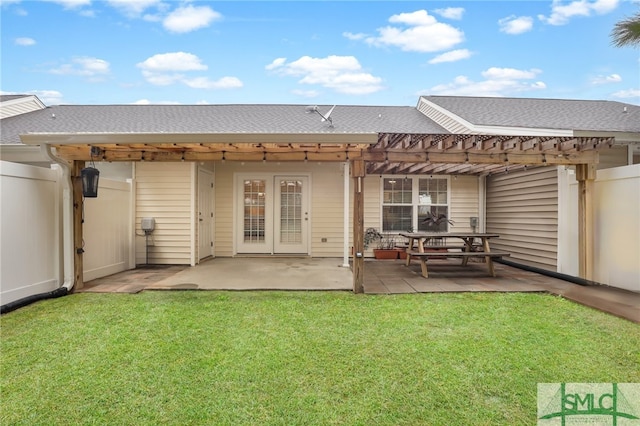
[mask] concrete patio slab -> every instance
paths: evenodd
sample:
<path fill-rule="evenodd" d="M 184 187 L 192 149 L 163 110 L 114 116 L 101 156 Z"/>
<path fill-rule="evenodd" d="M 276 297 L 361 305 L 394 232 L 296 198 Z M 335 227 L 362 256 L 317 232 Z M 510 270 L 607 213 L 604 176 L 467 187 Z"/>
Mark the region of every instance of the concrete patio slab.
<path fill-rule="evenodd" d="M 188 289 L 213 290 L 352 290 L 352 273 L 350 269 L 341 266 L 338 259 L 284 258 L 242 258 L 217 258 L 208 260 L 195 267 L 187 268 L 173 275 L 146 287 L 147 290 Z"/>
<path fill-rule="evenodd" d="M 352 270 L 341 266 L 342 259 L 257 257 L 253 258 L 218 258 L 208 260 L 194 267 L 169 265 L 147 266 L 87 282 L 79 292 L 104 292 L 135 293 L 146 290 L 352 290 Z M 467 292 L 547 292 L 640 324 L 640 293 L 604 286 L 584 286 L 549 276 L 497 263 L 495 278 L 487 275 L 486 265 L 472 263 L 462 268 L 457 259 L 449 262 L 434 263 L 430 269 L 428 278 L 422 278 L 418 262 L 405 267 L 403 260 L 389 261 L 379 261 L 367 260 L 365 265 L 364 288 L 366 294 L 379 294 Z"/>

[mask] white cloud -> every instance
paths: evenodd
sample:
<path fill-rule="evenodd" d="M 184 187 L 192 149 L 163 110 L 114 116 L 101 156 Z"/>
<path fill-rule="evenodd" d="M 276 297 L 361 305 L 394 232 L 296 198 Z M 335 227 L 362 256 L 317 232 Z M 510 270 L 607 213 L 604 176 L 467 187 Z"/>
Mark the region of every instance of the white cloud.
<path fill-rule="evenodd" d="M 107 76 L 110 72 L 110 63 L 101 59 L 90 57 L 79 57 L 72 59 L 71 63 L 64 64 L 56 68 L 50 70 L 49 72 L 53 74 L 64 75 L 75 75 L 85 77 L 93 81 L 100 81 L 102 77 Z"/>
<path fill-rule="evenodd" d="M 450 19 L 458 20 L 462 19 L 462 16 L 465 10 L 464 8 L 456 7 L 451 7 L 443 9 L 438 9 L 434 10 L 434 13 L 438 14 L 443 17 Z"/>
<path fill-rule="evenodd" d="M 481 73 L 485 78 L 492 80 L 513 80 L 532 79 L 536 77 L 541 71 L 537 69 L 525 70 L 520 70 L 512 68 L 504 68 L 492 67 Z"/>
<path fill-rule="evenodd" d="M 612 97 L 616 98 L 625 99 L 635 99 L 638 104 L 640 104 L 640 89 L 627 89 L 629 90 L 624 90 L 618 91 L 612 94 Z"/>
<path fill-rule="evenodd" d="M 208 66 L 202 63 L 199 57 L 190 53 L 182 52 L 171 52 L 173 53 L 157 54 L 136 65 L 141 69 L 144 77 L 150 84 L 161 86 L 166 86 L 178 83 L 184 84 L 191 88 L 200 89 L 226 89 L 239 88 L 243 86 L 242 81 L 235 77 L 223 77 L 217 80 L 212 80 L 207 76 L 187 77 L 186 73 L 191 72 L 208 70 Z"/>
<path fill-rule="evenodd" d="M 184 79 L 184 74 L 176 73 L 166 73 L 168 72 L 160 73 L 152 72 L 147 70 L 143 70 L 142 74 L 147 81 L 151 84 L 158 86 L 166 86 L 174 84 Z"/>
<path fill-rule="evenodd" d="M 293 94 L 301 97 L 311 99 L 309 98 L 314 98 L 320 95 L 319 91 L 313 90 L 293 90 L 292 92 Z"/>
<path fill-rule="evenodd" d="M 207 77 L 199 77 L 191 79 L 184 79 L 183 83 L 192 88 L 199 89 L 231 89 L 244 87 L 242 81 L 235 77 L 223 77 L 215 81 L 211 80 Z"/>
<path fill-rule="evenodd" d="M 84 6 L 88 6 L 91 4 L 91 0 L 45 0 L 47 1 L 58 4 L 62 6 L 66 9 L 75 9 L 80 8 Z"/>
<path fill-rule="evenodd" d="M 367 36 L 367 34 L 361 33 L 355 33 L 347 32 L 343 32 L 342 34 L 346 39 L 357 41 L 365 39 Z"/>
<path fill-rule="evenodd" d="M 606 75 L 608 76 L 600 75 L 592 78 L 591 80 L 591 84 L 595 85 L 599 85 L 613 83 L 617 83 L 622 81 L 622 79 L 620 75 L 616 74 Z"/>
<path fill-rule="evenodd" d="M 449 51 L 435 57 L 427 63 L 434 64 L 448 62 L 453 62 L 469 58 L 471 56 L 471 52 L 466 49 L 459 49 L 457 50 Z"/>
<path fill-rule="evenodd" d="M 483 72 L 482 76 L 486 79 L 482 81 L 474 81 L 463 75 L 454 78 L 453 82 L 434 86 L 427 90 L 421 91 L 419 95 L 429 94 L 452 95 L 481 96 L 500 97 L 535 90 L 541 90 L 546 88 L 546 84 L 541 81 L 527 81 L 535 79 L 541 71 L 536 69 L 530 70 L 520 70 L 508 68 L 501 68 L 493 67 Z"/>
<path fill-rule="evenodd" d="M 513 15 L 506 18 L 501 19 L 498 21 L 500 29 L 500 31 L 509 34 L 513 34 L 515 35 L 524 33 L 530 31 L 533 27 L 533 18 L 526 16 L 517 17 Z"/>
<path fill-rule="evenodd" d="M 59 91 L 51 90 L 34 90 L 26 93 L 37 96 L 45 105 L 57 105 L 61 104 L 63 99 L 63 95 Z"/>
<path fill-rule="evenodd" d="M 356 58 L 352 56 L 337 56 L 333 55 L 325 58 L 315 58 L 304 56 L 288 64 L 284 58 L 278 58 L 265 68 L 274 71 L 280 75 L 300 77 L 299 84 L 318 85 L 335 91 L 339 93 L 358 95 L 374 93 L 382 89 L 382 79 L 365 72 Z"/>
<path fill-rule="evenodd" d="M 124 15 L 130 18 L 135 18 L 140 16 L 149 8 L 160 4 L 162 0 L 107 0 L 108 4 L 119 11 Z"/>
<path fill-rule="evenodd" d="M 568 3 L 564 3 L 560 0 L 554 0 L 552 4 L 552 10 L 550 16 L 539 15 L 538 18 L 542 21 L 551 25 L 564 25 L 568 23 L 571 18 L 580 16 L 585 17 L 591 16 L 592 13 L 599 14 L 605 14 L 615 9 L 619 5 L 619 0 L 575 0 Z"/>
<path fill-rule="evenodd" d="M 15 38 L 15 43 L 16 45 L 25 46 L 31 46 L 36 44 L 36 42 L 34 39 L 26 37 Z"/>
<path fill-rule="evenodd" d="M 147 59 L 143 62 L 137 64 L 138 67 L 144 70 L 156 72 L 169 71 L 196 71 L 205 70 L 209 69 L 206 65 L 202 64 L 200 58 L 193 54 L 182 52 L 173 52 L 171 53 L 157 54 Z"/>
<path fill-rule="evenodd" d="M 272 70 L 282 66 L 286 63 L 286 58 L 277 58 L 265 67 L 266 70 Z"/>
<path fill-rule="evenodd" d="M 147 99 L 142 99 L 135 101 L 131 104 L 136 105 L 179 105 L 182 103 L 175 101 L 159 101 L 153 102 Z"/>
<path fill-rule="evenodd" d="M 399 26 L 389 26 L 378 29 L 379 36 L 375 37 L 368 37 L 364 40 L 370 44 L 376 46 L 394 46 L 399 48 L 404 51 L 429 52 L 434 52 L 449 49 L 464 40 L 464 33 L 450 25 L 439 22 L 425 10 L 421 10 L 411 13 L 403 13 L 391 16 L 388 21 Z"/>
<path fill-rule="evenodd" d="M 206 6 L 195 7 L 191 5 L 178 8 L 169 14 L 163 21 L 163 25 L 168 31 L 179 33 L 185 33 L 209 26 L 214 21 L 219 20 L 223 17 L 221 14 Z"/>

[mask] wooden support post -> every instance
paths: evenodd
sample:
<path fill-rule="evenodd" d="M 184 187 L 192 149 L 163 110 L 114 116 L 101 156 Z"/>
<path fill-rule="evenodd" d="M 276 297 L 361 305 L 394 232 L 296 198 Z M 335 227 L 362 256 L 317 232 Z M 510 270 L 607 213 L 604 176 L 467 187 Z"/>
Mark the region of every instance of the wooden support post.
<path fill-rule="evenodd" d="M 85 166 L 85 161 L 73 161 L 71 181 L 73 188 L 73 213 L 74 257 L 74 289 L 82 289 L 84 285 L 83 278 L 83 212 L 84 208 L 83 203 L 83 196 L 81 176 L 81 171 Z"/>
<path fill-rule="evenodd" d="M 353 291 L 358 294 L 364 292 L 364 188 L 365 164 L 363 159 L 356 159 L 351 162 L 351 175 L 353 179 L 354 202 L 353 211 L 353 239 L 354 243 L 353 262 Z"/>
<path fill-rule="evenodd" d="M 580 164 L 576 166 L 576 178 L 578 182 L 578 247 L 579 269 L 579 276 L 587 280 L 593 280 L 594 244 L 594 228 L 593 205 L 594 182 L 596 175 L 595 165 L 591 164 Z"/>

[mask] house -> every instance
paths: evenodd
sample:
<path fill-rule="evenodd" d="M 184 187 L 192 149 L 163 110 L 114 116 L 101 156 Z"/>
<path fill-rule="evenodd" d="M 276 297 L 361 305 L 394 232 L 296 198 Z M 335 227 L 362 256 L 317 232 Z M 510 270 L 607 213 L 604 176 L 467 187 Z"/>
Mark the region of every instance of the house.
<path fill-rule="evenodd" d="M 130 261 L 123 264 L 124 269 L 143 263 L 196 265 L 205 258 L 245 255 L 283 254 L 341 258 L 348 267 L 352 251 L 363 252 L 361 233 L 367 226 L 389 232 L 426 228 L 423 219 L 429 214 L 443 214 L 452 220 L 451 230 L 497 231 L 515 260 L 554 269 L 559 254 L 547 246 L 563 246 L 552 219 L 547 223 L 525 217 L 518 224 L 511 219 L 529 207 L 520 198 L 527 188 L 541 186 L 554 197 L 551 180 L 558 182 L 557 167 L 574 169 L 581 189 L 577 198 L 580 247 L 572 252 L 585 278 L 593 278 L 592 186 L 600 156 L 610 165 L 637 163 L 637 146 L 640 141 L 640 106 L 606 101 L 580 101 L 422 96 L 416 107 L 397 106 L 207 105 L 69 105 L 42 107 L 1 119 L 2 160 L 40 165 L 55 162 L 72 177 L 67 190 L 74 202 L 63 202 L 63 228 L 74 235 L 67 237 L 66 257 L 73 256 L 76 285 L 82 285 L 82 268 L 84 253 L 105 248 L 85 246 L 82 230 L 82 209 L 101 199 L 82 199 L 78 176 L 86 164 L 95 164 L 104 179 L 131 183 L 132 204 L 128 220 L 131 224 L 128 243 Z M 358 287 L 364 259 L 353 257 L 354 289 Z M 560 209 L 557 198 L 548 209 Z M 533 197 L 525 196 L 534 205 L 541 205 Z M 153 230 L 141 227 L 152 222 Z"/>

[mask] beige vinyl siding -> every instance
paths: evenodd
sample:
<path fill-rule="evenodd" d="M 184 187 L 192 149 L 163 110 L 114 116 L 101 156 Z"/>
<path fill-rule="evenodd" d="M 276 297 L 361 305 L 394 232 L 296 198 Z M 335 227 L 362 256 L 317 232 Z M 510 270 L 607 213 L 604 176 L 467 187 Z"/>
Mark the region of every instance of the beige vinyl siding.
<path fill-rule="evenodd" d="M 364 207 L 363 211 L 364 219 L 364 229 L 371 227 L 375 228 L 380 231 L 382 228 L 382 179 L 378 176 L 373 175 L 364 178 Z M 350 217 L 349 221 L 350 225 L 350 237 L 353 241 L 353 179 L 351 179 L 350 186 L 351 195 L 350 200 Z M 375 244 L 367 249 L 365 255 L 372 256 Z"/>
<path fill-rule="evenodd" d="M 363 211 L 364 221 L 364 229 L 371 227 L 381 231 L 382 215 L 381 195 L 382 179 L 376 175 L 371 175 L 364 178 L 364 183 L 363 187 L 364 195 L 364 207 Z M 350 177 L 349 182 L 349 247 L 353 249 L 353 207 L 354 179 Z M 373 245 L 366 250 L 365 255 L 373 257 Z"/>
<path fill-rule="evenodd" d="M 501 237 L 491 241 L 492 248 L 510 252 L 512 261 L 553 271 L 557 270 L 558 216 L 558 173 L 556 167 L 542 167 L 520 172 L 487 177 L 486 212 L 486 232 L 498 233 Z"/>
<path fill-rule="evenodd" d="M 598 170 L 628 165 L 629 161 L 628 146 L 614 146 L 609 149 L 604 149 L 599 152 L 599 161 L 597 167 Z"/>
<path fill-rule="evenodd" d="M 344 236 L 343 237 L 344 211 L 343 204 L 344 184 L 343 175 L 344 171 L 342 163 L 327 163 L 312 166 L 311 189 L 311 256 L 316 257 L 342 257 Z M 321 242 L 324 237 L 327 242 Z"/>
<path fill-rule="evenodd" d="M 149 240 L 148 255 L 150 264 L 191 264 L 191 244 L 192 208 L 192 176 L 190 163 L 147 163 L 141 162 L 136 164 L 135 180 L 136 184 L 136 231 L 137 235 L 143 234 L 140 225 L 142 217 L 155 217 L 156 228 Z M 146 254 L 145 249 L 145 237 L 138 236 L 136 247 L 136 265 L 145 263 Z"/>
<path fill-rule="evenodd" d="M 470 225 L 470 217 L 479 217 L 479 204 L 478 177 L 474 176 L 459 176 L 450 178 L 450 192 L 451 196 L 450 209 L 450 219 L 455 223 L 449 228 L 453 231 L 466 232 L 473 231 Z M 479 232 L 478 227 L 474 231 Z"/>
<path fill-rule="evenodd" d="M 19 115 L 42 109 L 44 109 L 44 105 L 38 102 L 34 96 L 27 96 L 29 97 L 20 98 L 10 101 L 2 103 L 2 108 L 0 108 L 0 119 L 2 119 Z"/>
<path fill-rule="evenodd" d="M 234 194 L 233 169 L 239 166 L 237 163 L 229 163 L 225 164 L 217 164 L 214 178 L 215 186 L 215 200 L 214 204 L 215 208 L 214 215 L 215 237 L 214 248 L 216 257 L 231 257 L 234 253 L 233 235 L 234 223 L 233 212 Z"/>

